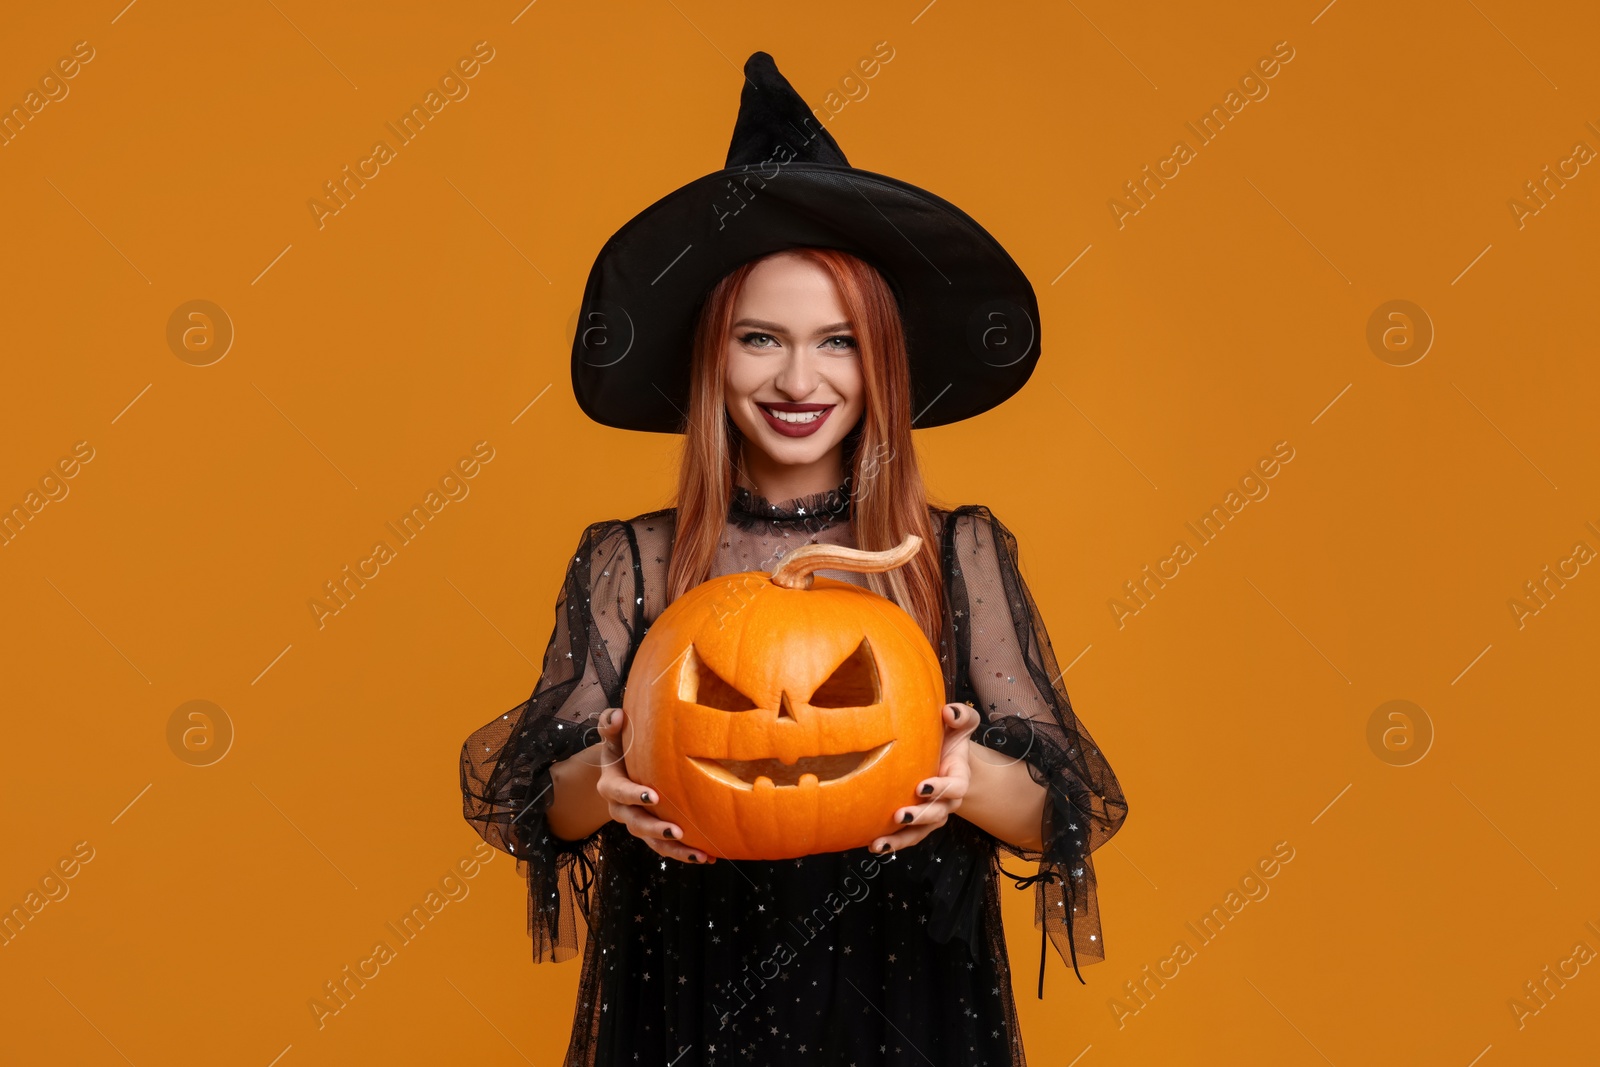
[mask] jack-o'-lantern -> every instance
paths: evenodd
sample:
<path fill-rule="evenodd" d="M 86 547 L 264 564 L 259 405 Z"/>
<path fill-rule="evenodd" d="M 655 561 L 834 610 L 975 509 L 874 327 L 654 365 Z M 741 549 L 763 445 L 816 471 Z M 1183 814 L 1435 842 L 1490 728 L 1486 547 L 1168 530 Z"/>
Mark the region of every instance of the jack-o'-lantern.
<path fill-rule="evenodd" d="M 649 629 L 631 666 L 623 701 L 625 767 L 629 778 L 653 788 L 660 798 L 653 811 L 683 828 L 683 843 L 718 858 L 775 860 L 862 847 L 900 827 L 892 821 L 895 809 L 918 802 L 916 784 L 937 772 L 944 738 L 942 670 L 933 649 L 913 619 L 897 605 L 869 589 L 813 574 L 819 568 L 877 573 L 902 565 L 916 554 L 922 540 L 911 534 L 899 547 L 877 553 L 816 543 L 795 549 L 768 574 L 752 571 L 721 576 L 695 587 L 670 604 Z"/>

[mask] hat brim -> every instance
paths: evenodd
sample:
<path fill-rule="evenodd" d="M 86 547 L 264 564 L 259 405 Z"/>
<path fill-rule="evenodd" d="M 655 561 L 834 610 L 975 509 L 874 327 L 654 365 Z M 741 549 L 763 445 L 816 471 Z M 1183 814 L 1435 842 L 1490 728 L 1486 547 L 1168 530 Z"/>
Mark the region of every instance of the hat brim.
<path fill-rule="evenodd" d="M 882 274 L 896 295 L 905 327 L 913 391 L 912 419 L 916 429 L 948 424 L 982 413 L 1008 399 L 1026 383 L 1040 355 L 1039 315 L 1033 288 L 1023 272 L 994 237 L 956 205 L 906 182 L 859 168 L 797 161 L 760 168 L 742 167 L 720 170 L 682 186 L 640 212 L 606 241 L 588 277 L 573 344 L 571 378 L 581 410 L 604 426 L 653 432 L 681 432 L 686 417 L 694 321 L 705 298 L 721 277 L 749 260 L 794 247 L 815 246 L 844 250 L 868 262 Z"/>

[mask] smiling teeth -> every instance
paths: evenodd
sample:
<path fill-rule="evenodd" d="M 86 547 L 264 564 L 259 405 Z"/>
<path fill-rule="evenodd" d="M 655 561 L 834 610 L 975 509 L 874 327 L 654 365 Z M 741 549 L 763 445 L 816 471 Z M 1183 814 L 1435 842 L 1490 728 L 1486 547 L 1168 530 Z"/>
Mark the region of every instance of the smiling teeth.
<path fill-rule="evenodd" d="M 770 414 L 782 421 L 789 423 L 802 424 L 812 422 L 821 417 L 826 411 L 798 412 L 788 412 L 776 411 L 770 408 L 763 408 Z"/>

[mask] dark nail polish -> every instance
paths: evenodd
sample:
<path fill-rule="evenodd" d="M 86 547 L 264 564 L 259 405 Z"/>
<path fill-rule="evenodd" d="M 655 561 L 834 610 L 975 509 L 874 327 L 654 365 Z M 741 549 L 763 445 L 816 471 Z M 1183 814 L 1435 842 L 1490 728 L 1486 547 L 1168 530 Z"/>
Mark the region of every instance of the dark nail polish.
<path fill-rule="evenodd" d="M 920 794 L 924 796 L 932 795 L 933 789 L 933 785 L 926 783 L 921 786 Z"/>
<path fill-rule="evenodd" d="M 907 824 L 911 822 L 913 818 L 912 812 L 905 812 L 901 820 L 903 824 Z"/>
<path fill-rule="evenodd" d="M 669 839 L 674 837 L 674 833 L 672 828 L 668 827 L 663 830 L 664 837 L 669 838 Z"/>
<path fill-rule="evenodd" d="M 641 801 L 648 804 L 653 802 L 650 794 L 647 790 L 641 793 Z"/>
<path fill-rule="evenodd" d="M 689 858 L 690 862 L 696 863 L 700 863 L 701 861 L 698 855 L 691 854 Z"/>

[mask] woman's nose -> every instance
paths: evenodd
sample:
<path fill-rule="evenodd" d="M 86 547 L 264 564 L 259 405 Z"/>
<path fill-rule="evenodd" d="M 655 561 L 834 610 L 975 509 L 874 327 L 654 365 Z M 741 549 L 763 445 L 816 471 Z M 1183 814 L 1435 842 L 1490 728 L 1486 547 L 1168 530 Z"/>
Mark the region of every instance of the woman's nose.
<path fill-rule="evenodd" d="M 778 390 L 797 401 L 801 400 L 815 391 L 819 383 L 819 377 L 807 354 L 802 351 L 798 351 L 790 353 L 774 382 Z"/>

